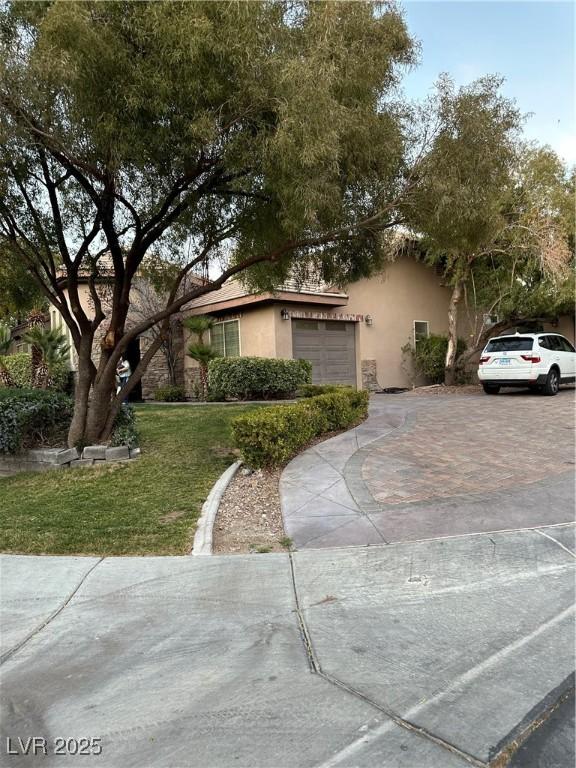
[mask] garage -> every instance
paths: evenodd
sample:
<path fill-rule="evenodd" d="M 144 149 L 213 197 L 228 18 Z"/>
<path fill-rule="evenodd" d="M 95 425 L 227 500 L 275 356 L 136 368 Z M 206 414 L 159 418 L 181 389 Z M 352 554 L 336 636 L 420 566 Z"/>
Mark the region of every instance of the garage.
<path fill-rule="evenodd" d="M 314 320 L 292 319 L 293 358 L 298 359 L 306 359 L 312 362 L 312 380 L 314 384 L 343 384 L 356 386 L 355 324 L 351 322 L 324 320 Z"/>

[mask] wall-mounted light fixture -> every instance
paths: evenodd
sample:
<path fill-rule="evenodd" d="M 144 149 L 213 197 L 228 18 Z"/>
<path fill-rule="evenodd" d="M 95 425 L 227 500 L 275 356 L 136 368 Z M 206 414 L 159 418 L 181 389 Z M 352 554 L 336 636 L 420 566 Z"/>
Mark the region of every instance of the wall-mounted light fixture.
<path fill-rule="evenodd" d="M 287 320 L 291 317 L 290 316 L 289 312 L 286 308 L 282 309 L 280 313 L 282 320 Z"/>
<path fill-rule="evenodd" d="M 371 326 L 372 326 L 373 323 L 373 319 L 371 315 L 367 314 L 366 316 L 365 314 L 365 321 L 366 325 Z"/>

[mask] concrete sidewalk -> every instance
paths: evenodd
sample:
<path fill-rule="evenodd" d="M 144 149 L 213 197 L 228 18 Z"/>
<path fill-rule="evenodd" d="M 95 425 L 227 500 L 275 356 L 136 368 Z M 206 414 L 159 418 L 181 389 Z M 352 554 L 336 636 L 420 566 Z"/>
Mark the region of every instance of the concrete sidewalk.
<path fill-rule="evenodd" d="M 376 768 L 447 768 L 485 764 L 542 713 L 572 684 L 573 644 L 574 555 L 570 550 L 571 529 L 555 528 L 555 539 L 534 531 L 364 548 L 211 558 L 85 558 L 5 556 L 1 559 L 2 652 L 8 655 L 2 667 L 2 764 L 65 766 L 80 764 L 80 758 L 6 755 L 7 738 L 45 737 L 49 746 L 55 738 L 102 738 L 102 755 L 82 756 L 81 764 L 115 768 L 153 766 L 296 768 L 307 766 L 372 766 Z"/>

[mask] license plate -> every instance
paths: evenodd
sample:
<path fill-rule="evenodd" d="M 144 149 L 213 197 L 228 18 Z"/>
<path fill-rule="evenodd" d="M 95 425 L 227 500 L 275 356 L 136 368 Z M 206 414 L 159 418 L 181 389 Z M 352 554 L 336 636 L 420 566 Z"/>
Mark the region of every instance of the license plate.
<path fill-rule="evenodd" d="M 502 365 L 510 365 L 511 363 L 511 359 L 506 358 L 503 358 L 499 359 L 499 364 Z"/>

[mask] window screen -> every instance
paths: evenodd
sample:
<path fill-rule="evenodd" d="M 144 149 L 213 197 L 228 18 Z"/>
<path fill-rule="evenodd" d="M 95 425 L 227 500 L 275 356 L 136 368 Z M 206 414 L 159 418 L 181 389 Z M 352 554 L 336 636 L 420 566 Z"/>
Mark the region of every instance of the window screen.
<path fill-rule="evenodd" d="M 512 337 L 503 337 L 491 340 L 488 344 L 485 351 L 490 352 L 519 351 L 527 351 L 532 350 L 533 344 L 532 338 L 526 337 L 520 337 L 514 336 Z"/>
<path fill-rule="evenodd" d="M 428 321 L 414 321 L 414 341 L 416 345 L 420 339 L 429 337 L 429 325 Z"/>
<path fill-rule="evenodd" d="M 218 356 L 226 357 L 239 356 L 240 352 L 239 337 L 239 321 L 228 321 L 214 324 L 210 332 L 210 336 L 211 346 Z"/>

